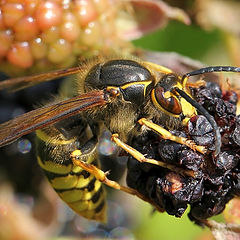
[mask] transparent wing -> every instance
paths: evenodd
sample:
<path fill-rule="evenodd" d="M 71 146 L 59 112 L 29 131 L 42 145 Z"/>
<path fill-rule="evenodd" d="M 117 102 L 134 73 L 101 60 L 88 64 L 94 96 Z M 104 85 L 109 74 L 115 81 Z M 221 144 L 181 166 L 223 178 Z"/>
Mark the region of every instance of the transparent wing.
<path fill-rule="evenodd" d="M 98 106 L 106 105 L 109 101 L 103 91 L 91 91 L 93 92 L 86 93 L 67 100 L 66 100 L 36 109 L 32 111 L 28 112 L 0 125 L 0 147 L 8 144 L 14 141 L 20 137 L 41 128 L 45 127 L 58 121 L 69 117 L 77 114 L 82 111 Z"/>

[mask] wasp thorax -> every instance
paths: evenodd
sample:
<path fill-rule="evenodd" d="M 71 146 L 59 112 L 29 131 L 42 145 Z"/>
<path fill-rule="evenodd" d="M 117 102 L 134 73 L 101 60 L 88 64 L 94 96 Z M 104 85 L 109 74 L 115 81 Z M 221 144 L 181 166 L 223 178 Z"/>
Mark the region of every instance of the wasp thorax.
<path fill-rule="evenodd" d="M 148 95 L 153 86 L 153 80 L 154 78 L 149 70 L 141 64 L 137 62 L 132 60 L 117 59 L 115 60 L 110 60 L 104 63 L 97 64 L 91 69 L 86 77 L 85 82 L 85 87 L 91 89 L 95 88 L 100 89 L 108 88 L 106 89 L 116 89 L 116 91 L 120 92 L 122 97 L 126 102 L 133 103 L 137 105 L 141 105 L 145 100 L 146 95 Z"/>
<path fill-rule="evenodd" d="M 126 84 L 131 84 L 145 81 L 152 80 L 152 76 L 149 70 L 137 62 L 132 60 L 127 60 L 117 59 L 115 60 L 110 60 L 104 63 L 100 63 L 94 66 L 89 72 L 86 77 L 85 82 L 86 85 L 93 86 L 97 88 L 102 89 L 109 86 L 120 87 Z"/>

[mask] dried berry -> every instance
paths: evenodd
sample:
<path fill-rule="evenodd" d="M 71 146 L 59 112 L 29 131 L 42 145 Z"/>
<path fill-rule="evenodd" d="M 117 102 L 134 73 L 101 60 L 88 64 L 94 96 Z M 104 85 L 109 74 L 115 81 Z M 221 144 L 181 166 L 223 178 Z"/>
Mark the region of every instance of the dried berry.
<path fill-rule="evenodd" d="M 217 83 L 208 83 L 200 88 L 192 88 L 192 94 L 195 99 L 206 108 L 209 113 L 213 116 L 220 130 L 222 141 L 221 151 L 217 157 L 213 157 L 214 145 L 215 140 L 212 127 L 206 118 L 201 115 L 194 116 L 189 120 L 187 128 L 180 127 L 172 133 L 175 135 L 187 137 L 193 140 L 196 144 L 207 146 L 209 152 L 204 155 L 185 146 L 168 140 L 164 140 L 155 134 L 147 132 L 145 136 L 139 136 L 133 140 L 132 145 L 148 157 L 170 164 L 182 169 L 193 170 L 198 176 L 194 178 L 189 176 L 181 175 L 177 171 L 171 170 L 150 164 L 141 164 L 131 157 L 128 159 L 128 169 L 127 182 L 130 187 L 134 188 L 153 201 L 157 205 L 169 214 L 177 217 L 181 217 L 188 205 L 190 206 L 189 219 L 202 226 L 202 221 L 223 211 L 227 203 L 233 198 L 240 195 L 240 126 L 240 116 L 236 116 L 237 93 L 230 91 L 223 92 Z"/>

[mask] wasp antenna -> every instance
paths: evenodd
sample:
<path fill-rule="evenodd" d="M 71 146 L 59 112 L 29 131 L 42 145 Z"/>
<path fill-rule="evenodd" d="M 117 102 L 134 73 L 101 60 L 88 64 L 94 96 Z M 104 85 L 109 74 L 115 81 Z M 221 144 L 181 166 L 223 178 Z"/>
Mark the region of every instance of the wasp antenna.
<path fill-rule="evenodd" d="M 189 78 L 190 76 L 199 75 L 206 73 L 219 72 L 240 72 L 240 67 L 224 66 L 209 66 L 211 67 L 207 67 L 196 70 L 188 73 L 184 74 L 182 78 L 182 81 L 183 83 L 185 78 Z"/>
<path fill-rule="evenodd" d="M 206 109 L 193 99 L 183 91 L 178 88 L 175 88 L 175 89 L 180 95 L 182 97 L 185 99 L 193 106 L 203 115 L 205 116 L 213 128 L 214 133 L 215 137 L 215 151 L 214 153 L 215 157 L 220 153 L 221 143 L 221 135 L 218 127 L 216 122 L 213 117 L 213 116 L 210 115 Z"/>

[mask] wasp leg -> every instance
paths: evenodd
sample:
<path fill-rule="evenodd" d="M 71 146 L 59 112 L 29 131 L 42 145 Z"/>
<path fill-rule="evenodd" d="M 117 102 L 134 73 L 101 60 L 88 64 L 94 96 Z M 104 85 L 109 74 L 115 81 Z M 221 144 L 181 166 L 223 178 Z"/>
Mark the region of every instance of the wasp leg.
<path fill-rule="evenodd" d="M 135 189 L 125 186 L 120 185 L 120 184 L 107 178 L 107 176 L 108 172 L 104 172 L 93 164 L 89 164 L 81 160 L 82 156 L 82 152 L 80 150 L 76 150 L 71 153 L 71 158 L 74 165 L 80 167 L 91 174 L 95 176 L 95 178 L 99 180 L 99 181 L 112 188 L 123 191 L 123 192 L 136 196 L 144 201 L 145 201 L 149 203 L 155 207 L 158 211 L 163 212 L 164 210 L 157 205 L 150 199 L 141 194 L 137 191 Z"/>
<path fill-rule="evenodd" d="M 141 153 L 135 149 L 123 142 L 118 138 L 118 134 L 113 134 L 111 140 L 115 142 L 116 144 L 127 152 L 131 155 L 137 160 L 142 163 L 148 163 L 160 166 L 161 167 L 169 169 L 182 175 L 186 175 L 192 177 L 197 177 L 197 173 L 192 170 L 188 170 L 177 167 L 174 165 L 170 164 L 160 161 L 153 159 L 147 158 Z"/>
<path fill-rule="evenodd" d="M 204 154 L 208 151 L 207 150 L 204 146 L 196 145 L 195 142 L 189 139 L 182 137 L 176 136 L 172 134 L 168 131 L 162 127 L 149 121 L 144 118 L 143 118 L 138 121 L 140 125 L 144 125 L 150 129 L 155 131 L 160 134 L 163 139 L 170 140 L 187 146 L 193 150 L 201 153 Z"/>
<path fill-rule="evenodd" d="M 105 191 L 102 183 L 86 171 L 79 167 L 74 165 L 70 157 L 70 153 L 81 146 L 81 149 L 83 153 L 82 160 L 92 164 L 100 166 L 96 145 L 97 145 L 97 138 L 94 136 L 89 138 L 85 123 L 79 124 L 79 117 L 77 122 L 73 119 L 69 123 L 62 122 L 62 130 L 69 129 L 67 133 L 69 138 L 65 138 L 63 134 L 56 130 L 55 126 L 50 126 L 51 131 L 48 129 L 37 130 L 36 134 L 37 136 L 36 143 L 37 157 L 39 165 L 43 170 L 53 188 L 64 202 L 77 213 L 82 216 L 89 219 L 104 222 L 106 221 L 106 205 Z M 86 139 L 86 143 L 78 139 Z M 74 124 L 78 126 L 74 128 Z M 78 132 L 79 138 L 77 135 Z"/>

